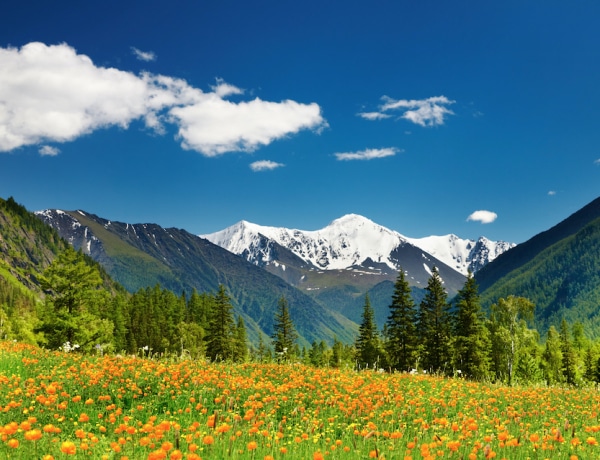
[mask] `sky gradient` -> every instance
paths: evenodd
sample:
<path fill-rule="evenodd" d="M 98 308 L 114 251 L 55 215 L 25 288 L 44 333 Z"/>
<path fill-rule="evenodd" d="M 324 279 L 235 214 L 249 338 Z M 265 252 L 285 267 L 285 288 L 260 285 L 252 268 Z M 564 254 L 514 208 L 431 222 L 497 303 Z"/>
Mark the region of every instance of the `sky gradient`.
<path fill-rule="evenodd" d="M 78 1 L 9 3 L 0 16 L 0 198 L 13 197 L 32 211 L 48 208 L 81 209 L 111 220 L 182 228 L 198 235 L 215 232 L 244 219 L 261 225 L 316 230 L 347 213 L 357 213 L 411 238 L 453 233 L 463 238 L 485 237 L 519 243 L 553 226 L 600 195 L 600 2 L 562 2 L 316 1 L 120 2 L 109 0 L 99 4 Z"/>

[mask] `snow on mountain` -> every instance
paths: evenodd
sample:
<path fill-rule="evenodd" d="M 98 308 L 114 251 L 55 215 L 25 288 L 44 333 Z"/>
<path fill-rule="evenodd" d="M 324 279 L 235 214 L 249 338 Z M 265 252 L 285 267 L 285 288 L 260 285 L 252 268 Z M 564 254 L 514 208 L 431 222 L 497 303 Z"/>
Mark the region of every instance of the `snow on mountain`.
<path fill-rule="evenodd" d="M 462 239 L 453 234 L 442 236 L 432 236 L 421 238 L 406 238 L 409 242 L 435 257 L 466 276 L 469 270 L 474 273 L 493 260 L 501 254 L 516 245 L 502 241 L 494 242 L 482 236 L 477 241 L 468 239 Z"/>
<path fill-rule="evenodd" d="M 470 269 L 473 273 L 515 244 L 491 241 L 483 237 L 476 241 L 461 239 L 455 235 L 437 236 L 416 239 L 406 237 L 397 232 L 379 225 L 364 217 L 354 214 L 349 214 L 335 220 L 321 230 L 311 231 L 263 226 L 243 221 L 221 231 L 200 236 L 236 254 L 244 255 L 249 261 L 254 262 L 259 259 L 265 262 L 270 261 L 269 246 L 264 244 L 264 238 L 269 239 L 290 250 L 304 261 L 318 268 L 328 270 L 344 269 L 361 264 L 369 259 L 374 262 L 384 264 L 394 269 L 398 268 L 390 256 L 393 250 L 404 244 L 411 244 L 440 260 L 460 273 L 466 275 Z M 259 256 L 257 250 L 262 251 Z"/>
<path fill-rule="evenodd" d="M 360 264 L 369 258 L 374 262 L 385 264 L 392 268 L 396 268 L 389 256 L 392 251 L 406 240 L 403 236 L 377 224 L 362 216 L 350 214 L 333 221 L 326 227 L 320 230 L 312 231 L 262 226 L 242 221 L 222 231 L 200 236 L 236 254 L 253 254 L 252 249 L 258 246 L 261 235 L 287 248 L 303 260 L 318 268 L 330 270 L 343 269 Z M 264 260 L 268 260 L 268 254 L 263 254 Z"/>

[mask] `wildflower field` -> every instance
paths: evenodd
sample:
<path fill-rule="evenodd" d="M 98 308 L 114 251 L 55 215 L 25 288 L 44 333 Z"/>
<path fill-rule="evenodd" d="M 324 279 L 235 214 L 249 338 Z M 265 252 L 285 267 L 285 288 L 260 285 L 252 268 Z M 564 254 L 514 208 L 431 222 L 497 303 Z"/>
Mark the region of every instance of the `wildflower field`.
<path fill-rule="evenodd" d="M 595 389 L 513 388 L 430 376 L 365 372 L 287 364 L 212 364 L 187 360 L 160 360 L 136 357 L 95 356 L 49 351 L 18 343 L 0 342 L 0 459 L 226 459 L 417 459 L 426 458 L 487 459 L 587 459 L 600 458 L 599 429 L 600 396 Z"/>

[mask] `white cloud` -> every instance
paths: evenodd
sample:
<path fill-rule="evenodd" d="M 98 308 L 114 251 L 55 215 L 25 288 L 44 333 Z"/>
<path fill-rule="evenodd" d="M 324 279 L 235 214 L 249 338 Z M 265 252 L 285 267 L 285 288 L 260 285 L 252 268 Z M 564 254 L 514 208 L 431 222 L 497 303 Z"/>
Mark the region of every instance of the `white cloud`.
<path fill-rule="evenodd" d="M 243 90 L 233 85 L 226 83 L 223 79 L 219 78 L 217 80 L 217 84 L 210 87 L 216 95 L 222 98 L 231 95 L 239 95 L 243 94 Z"/>
<path fill-rule="evenodd" d="M 358 114 L 358 116 L 368 120 L 376 120 L 389 118 L 392 116 L 391 115 L 379 112 L 363 112 Z"/>
<path fill-rule="evenodd" d="M 594 162 L 594 164 L 599 165 L 600 165 L 600 157 L 598 160 L 597 158 Z"/>
<path fill-rule="evenodd" d="M 157 57 L 155 53 L 151 51 L 147 52 L 142 51 L 137 48 L 133 47 L 131 47 L 132 52 L 135 56 L 137 59 L 142 61 L 147 62 L 155 61 Z"/>
<path fill-rule="evenodd" d="M 393 148 L 372 149 L 368 149 L 360 151 L 354 152 L 336 153 L 334 154 L 338 160 L 369 160 L 391 156 L 393 156 L 401 150 L 391 147 Z"/>
<path fill-rule="evenodd" d="M 497 218 L 497 214 L 491 211 L 483 210 L 477 210 L 468 216 L 467 221 L 478 221 L 482 223 L 482 224 L 486 224 L 494 222 Z"/>
<path fill-rule="evenodd" d="M 43 156 L 55 156 L 57 155 L 61 152 L 58 148 L 47 145 L 44 145 L 39 148 L 38 152 Z"/>
<path fill-rule="evenodd" d="M 548 195 L 551 196 L 552 196 L 556 195 L 556 191 L 552 190 L 550 190 L 549 192 L 548 190 Z"/>
<path fill-rule="evenodd" d="M 358 115 L 369 120 L 375 120 L 385 118 L 392 116 L 387 112 L 401 112 L 400 117 L 412 122 L 421 126 L 432 126 L 443 125 L 446 116 L 454 114 L 447 106 L 456 103 L 444 96 L 439 96 L 418 100 L 409 100 L 403 99 L 399 100 L 395 100 L 387 96 L 382 97 L 383 102 L 380 106 L 378 112 L 367 112 L 359 113 Z"/>
<path fill-rule="evenodd" d="M 20 48 L 0 48 L 0 152 L 45 142 L 67 142 L 101 128 L 116 126 L 127 128 L 132 121 L 142 119 L 147 127 L 161 133 L 165 132 L 164 123 L 174 123 L 183 148 L 195 150 L 207 156 L 213 156 L 232 151 L 250 151 L 304 129 L 317 129 L 327 126 L 317 103 L 305 104 L 293 101 L 270 102 L 257 99 L 235 103 L 222 98 L 232 94 L 242 94 L 242 90 L 219 79 L 211 92 L 206 93 L 177 78 L 147 73 L 135 74 L 113 68 L 96 67 L 88 56 L 78 54 L 66 44 L 48 46 L 42 43 L 30 43 Z"/>
<path fill-rule="evenodd" d="M 252 151 L 261 146 L 268 145 L 273 141 L 304 129 L 316 128 L 323 124 L 320 107 L 316 104 L 303 104 L 290 100 L 277 103 L 265 101 L 257 98 L 251 101 L 235 103 L 222 99 L 215 93 L 210 93 L 194 104 L 173 108 L 169 111 L 173 121 L 179 125 L 178 135 L 182 142 L 182 148 L 196 150 L 208 156 L 214 156 L 233 151 Z"/>
<path fill-rule="evenodd" d="M 271 170 L 284 166 L 284 164 L 268 160 L 259 160 L 261 161 L 256 161 L 250 164 L 250 168 L 254 171 L 256 172 L 260 171 Z"/>

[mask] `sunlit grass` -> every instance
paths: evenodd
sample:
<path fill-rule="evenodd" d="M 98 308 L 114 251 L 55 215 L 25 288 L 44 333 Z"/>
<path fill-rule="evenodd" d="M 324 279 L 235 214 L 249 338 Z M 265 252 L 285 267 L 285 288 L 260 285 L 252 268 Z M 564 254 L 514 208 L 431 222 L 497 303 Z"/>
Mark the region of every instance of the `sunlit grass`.
<path fill-rule="evenodd" d="M 251 364 L 208 364 L 204 362 L 144 359 L 139 357 L 94 357 L 47 351 L 21 344 L 2 342 L 0 348 L 0 458 L 23 459 L 105 458 L 110 459 L 196 459 L 200 458 L 269 459 L 341 459 L 374 458 L 397 459 L 445 458 L 466 459 L 502 458 L 513 459 L 598 459 L 600 395 L 593 389 L 513 388 L 428 376 L 311 368 L 303 365 Z"/>

